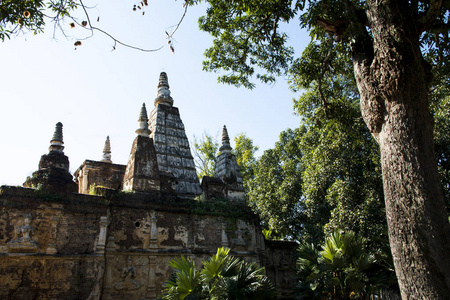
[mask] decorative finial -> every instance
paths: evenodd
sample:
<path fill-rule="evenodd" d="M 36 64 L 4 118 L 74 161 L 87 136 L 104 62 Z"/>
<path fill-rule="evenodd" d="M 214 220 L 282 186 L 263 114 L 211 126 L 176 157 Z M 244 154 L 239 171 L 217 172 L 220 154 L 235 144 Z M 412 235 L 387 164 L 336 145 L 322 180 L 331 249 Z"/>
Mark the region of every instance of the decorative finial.
<path fill-rule="evenodd" d="M 51 144 L 49 148 L 49 152 L 54 151 L 63 152 L 64 147 L 63 144 L 63 135 L 62 130 L 63 124 L 60 122 L 58 122 L 55 127 L 55 131 L 53 135 L 52 139 L 50 142 Z"/>
<path fill-rule="evenodd" d="M 226 126 L 224 124 L 222 134 L 222 145 L 219 150 L 221 152 L 227 152 L 231 151 L 230 141 L 227 130 Z"/>
<path fill-rule="evenodd" d="M 157 96 L 155 100 L 154 105 L 156 106 L 159 104 L 167 105 L 168 106 L 172 106 L 173 104 L 173 99 L 170 95 L 170 93 L 167 75 L 165 72 L 161 72 L 159 80 Z"/>
<path fill-rule="evenodd" d="M 103 152 L 103 159 L 101 161 L 103 162 L 112 163 L 111 156 L 111 148 L 109 136 L 107 136 L 104 147 Z"/>
<path fill-rule="evenodd" d="M 149 127 L 148 122 L 147 111 L 145 105 L 145 103 L 143 103 L 140 113 L 139 119 L 138 120 L 139 124 L 139 128 L 135 131 L 138 135 L 146 137 L 150 137 L 149 136 L 151 132 L 148 128 Z"/>

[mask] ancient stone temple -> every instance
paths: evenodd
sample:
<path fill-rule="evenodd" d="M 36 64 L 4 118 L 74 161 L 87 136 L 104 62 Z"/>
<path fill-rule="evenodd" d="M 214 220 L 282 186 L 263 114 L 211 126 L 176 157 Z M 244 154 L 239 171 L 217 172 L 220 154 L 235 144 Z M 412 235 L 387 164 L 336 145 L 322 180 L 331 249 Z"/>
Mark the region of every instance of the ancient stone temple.
<path fill-rule="evenodd" d="M 237 162 L 236 157 L 230 152 L 232 150 L 226 126 L 224 125 L 222 135 L 222 145 L 219 149 L 219 155 L 217 158 L 215 173 L 214 177 L 203 177 L 202 184 L 203 196 L 208 199 L 213 198 L 227 198 L 229 201 L 243 204 L 245 201 L 245 195 L 243 182 Z"/>
<path fill-rule="evenodd" d="M 69 158 L 64 155 L 62 124 L 58 123 L 50 144 L 49 153 L 42 156 L 38 170 L 20 187 L 0 186 L 0 299 L 156 299 L 171 273 L 170 260 L 184 255 L 194 260 L 199 265 L 220 247 L 229 247 L 233 255 L 262 265 L 280 293 L 279 299 L 291 299 L 294 285 L 295 243 L 282 241 L 266 241 L 262 235 L 258 217 L 246 206 L 242 179 L 235 158 L 232 154 L 226 127 L 223 128 L 222 144 L 214 177 L 204 177 L 200 186 L 182 121 L 170 93 L 167 74 L 161 73 L 153 109 L 149 117 L 144 103 L 139 113 L 138 124 L 127 165 L 113 164 L 111 141 L 107 136 L 101 161 L 86 160 L 76 171 L 73 178 L 69 171 Z"/>
<path fill-rule="evenodd" d="M 194 161 L 190 149 L 189 144 L 179 112 L 177 108 L 173 106 L 174 101 L 170 95 L 168 80 L 166 72 L 162 72 L 159 80 L 157 97 L 154 102 L 154 107 L 150 115 L 150 136 L 153 138 L 157 155 L 158 165 L 160 171 L 172 173 L 177 180 L 176 191 L 179 194 L 185 194 L 186 196 L 199 195 L 201 191 L 198 178 L 196 173 Z"/>

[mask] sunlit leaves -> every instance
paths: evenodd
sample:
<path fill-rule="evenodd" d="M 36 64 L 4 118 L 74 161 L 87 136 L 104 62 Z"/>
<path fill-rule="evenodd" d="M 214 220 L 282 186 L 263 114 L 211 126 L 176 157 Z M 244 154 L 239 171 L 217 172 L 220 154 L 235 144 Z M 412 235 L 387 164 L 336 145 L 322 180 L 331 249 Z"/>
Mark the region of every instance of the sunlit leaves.
<path fill-rule="evenodd" d="M 381 173 L 378 148 L 358 114 L 358 108 L 354 103 L 341 101 L 342 110 L 347 112 L 342 117 L 348 120 L 340 121 L 335 119 L 328 120 L 318 115 L 310 115 L 310 118 L 305 120 L 305 125 L 308 129 L 301 140 L 303 176 L 303 191 L 305 199 L 305 213 L 308 217 L 305 226 L 305 240 L 316 243 L 320 242 L 326 232 L 332 232 L 336 227 L 355 231 L 370 239 L 383 235 L 386 227 L 385 221 Z"/>
<path fill-rule="evenodd" d="M 272 231 L 272 238 L 285 238 L 298 239 L 300 235 L 303 222 L 301 182 L 302 184 L 301 174 L 302 170 L 301 163 L 302 154 L 299 145 L 302 134 L 302 129 L 286 130 L 280 134 L 280 139 L 276 144 L 274 149 L 266 150 L 254 166 L 254 177 L 249 183 L 248 202 L 253 209 L 258 212 L 266 228 Z"/>
<path fill-rule="evenodd" d="M 0 38 L 2 41 L 6 38 L 10 38 L 10 34 L 16 34 L 25 30 L 33 32 L 35 34 L 43 31 L 44 19 L 43 11 L 45 7 L 43 0 L 23 0 L 19 1 L 13 0 L 5 0 L 0 2 Z"/>
<path fill-rule="evenodd" d="M 320 250 L 313 245 L 306 243 L 300 245 L 297 266 L 299 282 L 299 294 L 306 299 L 365 299 L 372 295 L 379 295 L 382 289 L 391 288 L 393 284 L 395 288 L 395 276 L 391 264 L 388 253 L 384 253 L 379 249 L 373 252 L 365 248 L 364 243 L 360 236 L 356 236 L 354 232 L 342 232 L 336 231 L 328 235 Z"/>
<path fill-rule="evenodd" d="M 245 135 L 244 133 L 240 133 L 234 138 L 235 146 L 232 152 L 235 155 L 237 163 L 239 167 L 241 175 L 242 176 L 245 189 L 248 191 L 249 185 L 249 181 L 253 178 L 254 174 L 254 166 L 256 161 L 255 154 L 258 149 L 258 146 L 253 145 L 253 140 Z"/>
<path fill-rule="evenodd" d="M 57 21 L 70 16 L 70 12 L 77 8 L 78 4 L 75 0 L 52 0 L 45 2 L 42 0 L 4 0 L 0 2 L 0 39 L 3 41 L 13 35 L 18 35 L 22 33 L 30 32 L 36 34 L 43 32 L 46 19 L 49 21 Z"/>
<path fill-rule="evenodd" d="M 200 139 L 194 138 L 194 159 L 197 170 L 197 174 L 200 179 L 206 176 L 213 177 L 215 169 L 216 163 L 216 158 L 219 146 L 217 139 L 205 132 Z"/>
<path fill-rule="evenodd" d="M 209 299 L 213 300 L 226 299 L 275 299 L 275 290 L 273 286 L 265 275 L 264 268 L 260 268 L 254 263 L 247 262 L 229 255 L 229 249 L 223 248 L 219 248 L 216 254 L 211 257 L 207 260 L 202 262 L 203 266 L 202 271 L 197 271 L 194 262 L 187 258 L 182 257 L 173 260 L 169 263 L 174 270 L 173 276 L 165 282 L 163 292 L 160 296 L 161 299 Z"/>
<path fill-rule="evenodd" d="M 279 22 L 287 22 L 295 16 L 295 11 L 291 6 L 291 1 L 237 1 L 213 0 L 207 2 L 211 5 L 207 10 L 207 14 L 199 20 L 200 28 L 209 33 L 215 38 L 212 47 L 205 51 L 206 60 L 203 66 L 204 70 L 211 71 L 223 70 L 226 74 L 219 77 L 219 82 L 250 88 L 255 87 L 252 78 L 256 78 L 265 83 L 274 83 L 275 77 L 286 73 L 292 59 L 293 49 L 286 45 L 287 35 L 279 30 Z"/>

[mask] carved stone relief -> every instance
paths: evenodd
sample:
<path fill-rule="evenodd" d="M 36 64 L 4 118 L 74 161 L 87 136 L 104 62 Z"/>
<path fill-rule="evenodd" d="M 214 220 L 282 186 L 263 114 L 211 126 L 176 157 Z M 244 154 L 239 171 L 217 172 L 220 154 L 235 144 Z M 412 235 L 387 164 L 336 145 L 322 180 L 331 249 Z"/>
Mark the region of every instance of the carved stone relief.
<path fill-rule="evenodd" d="M 105 252 L 106 243 L 107 231 L 108 221 L 107 216 L 102 216 L 100 219 L 100 230 L 98 238 L 95 252 L 98 254 L 104 254 Z"/>
<path fill-rule="evenodd" d="M 237 223 L 237 228 L 235 232 L 235 237 L 232 241 L 232 248 L 235 250 L 243 251 L 244 250 L 248 250 L 247 247 L 250 243 L 252 241 L 248 240 L 249 232 L 248 225 L 244 222 L 240 220 Z"/>
<path fill-rule="evenodd" d="M 59 222 L 60 216 L 52 216 L 51 219 L 51 225 L 50 232 L 51 230 L 50 238 L 50 242 L 49 242 L 45 251 L 46 254 L 56 254 L 58 251 L 55 243 L 57 238 L 57 226 Z"/>
<path fill-rule="evenodd" d="M 222 247 L 229 247 L 229 243 L 228 238 L 226 231 L 226 223 L 224 222 L 222 222 Z"/>
<path fill-rule="evenodd" d="M 121 276 L 121 280 L 115 284 L 114 285 L 114 289 L 119 291 L 122 290 L 134 290 L 139 289 L 142 285 L 139 281 L 135 280 L 136 274 L 136 272 L 133 266 L 132 259 L 131 257 L 127 257 L 126 264 L 122 269 Z"/>
<path fill-rule="evenodd" d="M 15 232 L 16 238 L 12 240 L 7 243 L 7 249 L 9 253 L 35 253 L 38 251 L 39 245 L 36 241 L 33 240 L 31 236 L 35 232 L 34 228 L 31 224 L 32 218 L 31 214 L 28 214 L 24 217 L 22 225 L 15 226 Z"/>

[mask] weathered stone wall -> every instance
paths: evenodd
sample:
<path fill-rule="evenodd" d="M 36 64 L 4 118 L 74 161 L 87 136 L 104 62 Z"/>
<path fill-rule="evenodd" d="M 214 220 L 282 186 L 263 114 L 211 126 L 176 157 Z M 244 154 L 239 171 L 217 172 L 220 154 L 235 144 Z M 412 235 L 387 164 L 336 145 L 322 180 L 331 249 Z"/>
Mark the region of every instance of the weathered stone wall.
<path fill-rule="evenodd" d="M 74 174 L 75 180 L 78 184 L 78 193 L 89 194 L 91 186 L 100 186 L 112 189 L 118 190 L 122 189 L 123 180 L 125 172 L 126 167 L 125 165 L 115 164 L 99 161 L 86 160 L 76 171 Z"/>
<path fill-rule="evenodd" d="M 56 255 L 12 255 L 0 257 L 0 299 L 7 299 L 98 299 L 100 295 L 100 286 L 102 278 L 104 266 L 104 258 L 100 257 L 83 255 L 82 256 Z"/>
<path fill-rule="evenodd" d="M 99 224 L 100 217 L 106 212 L 107 208 L 103 199 L 82 195 L 76 197 L 47 194 L 43 191 L 23 188 L 7 187 L 0 187 L 0 299 L 87 299 L 91 297 L 98 297 L 104 269 L 104 257 L 95 254 L 96 241 L 100 229 Z"/>
<path fill-rule="evenodd" d="M 272 281 L 280 295 L 281 298 L 286 299 L 294 299 L 294 288 L 296 285 L 295 278 L 296 254 L 296 250 L 298 246 L 297 242 L 279 241 L 275 241 L 265 241 L 265 250 L 262 256 L 261 265 L 266 266 L 266 274 Z"/>
<path fill-rule="evenodd" d="M 279 288 L 286 289 L 289 284 L 284 278 L 292 277 L 292 249 L 271 244 L 267 247 L 261 234 L 258 218 L 246 207 L 230 204 L 224 201 L 215 203 L 181 199 L 161 192 L 147 193 L 125 193 L 113 192 L 104 197 L 78 194 L 66 195 L 48 194 L 44 191 L 23 188 L 2 186 L 0 192 L 0 299 L 155 299 L 161 291 L 162 285 L 170 276 L 171 270 L 168 263 L 171 259 L 184 255 L 194 259 L 198 266 L 220 247 L 229 247 L 234 255 L 266 266 L 268 273 Z"/>

